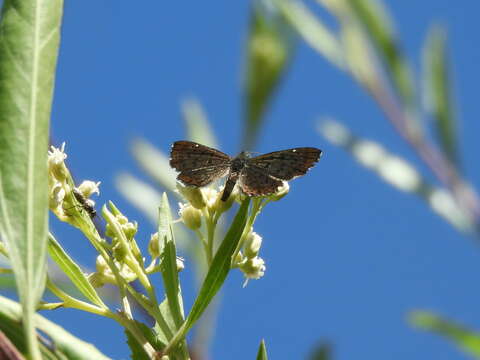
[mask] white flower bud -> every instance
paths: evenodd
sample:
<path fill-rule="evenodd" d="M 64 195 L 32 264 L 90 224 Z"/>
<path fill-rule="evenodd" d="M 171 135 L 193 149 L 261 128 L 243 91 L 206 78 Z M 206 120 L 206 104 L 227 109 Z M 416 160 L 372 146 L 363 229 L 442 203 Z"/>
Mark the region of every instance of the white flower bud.
<path fill-rule="evenodd" d="M 198 209 L 202 209 L 207 205 L 203 194 L 200 188 L 193 186 L 187 186 L 177 181 L 176 185 L 177 189 L 182 196 L 189 202 L 190 202 L 193 207 Z"/>
<path fill-rule="evenodd" d="M 201 227 L 202 212 L 191 205 L 190 204 L 186 205 L 180 203 L 179 217 L 180 216 L 182 221 L 186 226 L 192 230 L 195 230 Z"/>
<path fill-rule="evenodd" d="M 99 186 L 102 182 L 94 182 L 89 180 L 85 180 L 76 188 L 83 194 L 85 198 L 89 198 L 95 192 L 98 196 L 99 194 Z"/>
<path fill-rule="evenodd" d="M 262 237 L 255 232 L 250 232 L 247 237 L 245 241 L 244 250 L 245 256 L 250 259 L 254 258 L 258 255 L 262 242 Z"/>
<path fill-rule="evenodd" d="M 258 279 L 263 276 L 266 269 L 264 260 L 258 256 L 247 260 L 244 264 L 241 265 L 240 269 L 248 279 Z"/>

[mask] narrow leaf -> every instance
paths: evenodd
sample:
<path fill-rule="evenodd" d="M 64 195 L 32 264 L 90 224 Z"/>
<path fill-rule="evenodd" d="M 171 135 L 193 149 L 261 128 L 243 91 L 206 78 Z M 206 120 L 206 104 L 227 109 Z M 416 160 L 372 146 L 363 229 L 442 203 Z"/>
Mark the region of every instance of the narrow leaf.
<path fill-rule="evenodd" d="M 160 185 L 166 189 L 173 192 L 176 188 L 176 174 L 169 164 L 169 157 L 155 148 L 155 147 L 143 139 L 138 139 L 133 142 L 131 150 L 135 158 L 144 171 L 156 181 Z"/>
<path fill-rule="evenodd" d="M 456 119 L 453 109 L 452 98 L 450 92 L 451 87 L 448 64 L 448 60 L 446 54 L 446 34 L 444 30 L 438 26 L 431 28 L 427 38 L 424 50 L 424 84 L 425 98 L 427 105 L 427 109 L 433 116 L 436 131 L 439 142 L 444 153 L 454 165 L 459 163 L 458 150 L 456 138 Z"/>
<path fill-rule="evenodd" d="M 232 255 L 239 241 L 246 224 L 250 199 L 248 198 L 243 201 L 225 237 L 217 251 L 196 299 L 187 318 L 180 329 L 175 335 L 166 348 L 165 353 L 172 349 L 180 341 L 185 338 L 187 333 L 204 312 L 221 287 L 227 276 L 230 269 Z"/>
<path fill-rule="evenodd" d="M 64 250 L 51 233 L 49 234 L 48 241 L 48 251 L 51 258 L 63 271 L 67 276 L 75 285 L 82 294 L 94 304 L 105 309 L 106 307 L 94 288 L 90 283 L 82 270 Z"/>
<path fill-rule="evenodd" d="M 172 224 L 171 213 L 166 193 L 163 193 L 162 200 L 159 211 L 159 226 L 158 231 L 160 244 L 159 248 L 164 248 L 162 262 L 162 274 L 166 296 L 169 306 L 170 312 L 176 326 L 174 330 L 177 331 L 183 323 L 184 318 L 183 307 L 183 303 L 178 275 L 176 249 L 171 224 Z"/>
<path fill-rule="evenodd" d="M 29 354 L 32 359 L 40 359 L 33 321 L 34 310 L 44 289 L 46 269 L 45 262 L 47 236 L 48 192 L 47 157 L 49 130 L 49 122 L 52 100 L 54 79 L 59 43 L 60 28 L 63 4 L 63 0 L 4 0 L 2 10 L 0 28 L 0 109 L 0 190 L 0 236 L 6 243 L 14 272 L 16 277 L 17 287 L 23 308 L 25 334 L 29 349 Z"/>
<path fill-rule="evenodd" d="M 259 360 L 268 360 L 266 348 L 263 338 L 260 344 L 256 359 Z"/>
<path fill-rule="evenodd" d="M 267 11 L 260 6 L 253 6 L 251 16 L 250 32 L 247 47 L 247 52 L 244 95 L 245 99 L 245 126 L 242 149 L 252 149 L 256 141 L 261 125 L 264 120 L 264 114 L 275 90 L 285 70 L 292 53 L 290 28 L 285 19 L 277 14 L 267 14 Z"/>
<path fill-rule="evenodd" d="M 109 360 L 109 358 L 103 354 L 91 344 L 83 341 L 77 338 L 56 324 L 37 314 L 34 318 L 36 327 L 47 335 L 51 340 L 56 353 L 64 354 L 64 358 L 71 360 Z M 25 339 L 22 333 L 21 328 L 22 310 L 19 304 L 7 298 L 0 296 L 0 330 L 7 333 L 7 329 L 11 331 L 8 335 L 9 338 L 19 350 L 24 349 Z"/>
<path fill-rule="evenodd" d="M 421 329 L 435 333 L 444 337 L 451 341 L 462 350 L 480 359 L 480 333 L 471 330 L 465 327 L 427 311 L 413 311 L 409 317 L 409 322 L 413 325 Z"/>
<path fill-rule="evenodd" d="M 299 1 L 291 1 L 277 0 L 273 2 L 279 9 L 284 17 L 291 25 L 302 37 L 306 43 L 332 63 L 340 68 L 344 68 L 343 52 L 341 42 L 335 34 L 329 29 L 304 5 Z"/>
<path fill-rule="evenodd" d="M 208 121 L 208 119 L 200 103 L 195 99 L 187 99 L 182 102 L 182 111 L 187 130 L 187 136 L 189 140 L 203 144 L 211 147 L 218 148 L 218 143 L 215 137 L 212 129 Z"/>

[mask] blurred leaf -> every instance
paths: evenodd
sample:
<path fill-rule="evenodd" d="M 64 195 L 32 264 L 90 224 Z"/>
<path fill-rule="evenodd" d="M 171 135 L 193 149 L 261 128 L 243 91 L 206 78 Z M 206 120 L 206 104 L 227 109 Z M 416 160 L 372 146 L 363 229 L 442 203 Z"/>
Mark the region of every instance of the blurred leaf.
<path fill-rule="evenodd" d="M 45 285 L 46 266 L 45 262 L 48 222 L 48 191 L 47 158 L 49 130 L 49 124 L 63 4 L 62 0 L 4 0 L 2 10 L 0 28 L 0 109 L 0 211 L 0 236 L 6 244 L 16 278 L 17 286 L 23 308 L 25 334 L 29 349 L 29 354 L 32 359 L 40 359 L 33 321 L 34 311 Z"/>
<path fill-rule="evenodd" d="M 451 87 L 445 46 L 446 40 L 446 34 L 443 28 L 436 26 L 430 29 L 426 42 L 424 50 L 424 81 L 425 97 L 427 104 L 427 109 L 433 114 L 437 135 L 442 149 L 447 158 L 454 164 L 458 164 L 459 160 L 457 151 L 456 132 L 456 120 L 453 109 L 452 100 L 450 92 Z"/>
<path fill-rule="evenodd" d="M 245 80 L 245 125 L 242 149 L 253 149 L 256 142 L 261 125 L 264 120 L 264 114 L 270 100 L 285 70 L 292 53 L 290 28 L 283 18 L 277 14 L 269 14 L 259 3 L 251 9 L 250 32 L 247 47 L 247 54 Z"/>
<path fill-rule="evenodd" d="M 182 102 L 182 111 L 187 129 L 187 138 L 192 141 L 214 148 L 218 148 L 218 143 L 211 128 L 206 115 L 199 102 L 194 99 L 187 99 Z"/>
<path fill-rule="evenodd" d="M 284 17 L 311 47 L 335 65 L 342 69 L 345 67 L 341 42 L 334 33 L 329 30 L 324 24 L 320 22 L 308 8 L 299 1 L 295 1 L 275 0 L 274 3 L 279 9 Z"/>
<path fill-rule="evenodd" d="M 462 350 L 473 355 L 477 358 L 480 358 L 480 332 L 475 332 L 461 325 L 459 325 L 449 320 L 444 319 L 439 316 L 427 311 L 413 311 L 409 316 L 409 321 L 412 325 L 424 330 L 432 332 L 442 336 L 453 342 Z"/>
<path fill-rule="evenodd" d="M 308 358 L 310 360 L 328 360 L 332 359 L 332 354 L 331 356 L 332 351 L 332 347 L 330 343 L 322 342 L 316 346 L 311 354 Z"/>
<path fill-rule="evenodd" d="M 224 239 L 218 249 L 213 259 L 210 267 L 197 297 L 188 316 L 180 329 L 175 335 L 167 347 L 166 351 L 172 349 L 180 340 L 184 339 L 189 330 L 201 316 L 221 287 L 227 276 L 230 270 L 233 253 L 239 241 L 246 224 L 250 200 L 248 197 L 242 203 Z"/>
<path fill-rule="evenodd" d="M 397 43 L 391 22 L 381 2 L 377 0 L 346 0 L 352 9 L 352 13 L 363 27 L 386 66 L 387 74 L 391 77 L 395 90 L 400 97 L 404 106 L 409 110 L 415 109 L 415 90 L 413 82 L 413 73 Z"/>
<path fill-rule="evenodd" d="M 268 360 L 268 358 L 265 343 L 263 339 L 262 340 L 259 347 L 256 359 L 259 360 Z"/>
<path fill-rule="evenodd" d="M 41 348 L 45 359 L 56 358 L 60 358 L 72 360 L 110 360 L 92 345 L 77 338 L 54 323 L 39 315 L 34 316 L 36 327 L 48 336 L 52 342 L 51 346 Z M 25 336 L 22 334 L 21 321 L 23 317 L 21 308 L 19 304 L 0 295 L 0 330 L 4 332 L 16 347 L 23 352 L 25 349 Z M 46 354 L 50 353 L 54 352 L 55 356 L 46 357 Z"/>
<path fill-rule="evenodd" d="M 414 166 L 404 159 L 391 153 L 381 145 L 373 141 L 356 137 L 344 126 L 337 122 L 330 120 L 320 122 L 319 128 L 319 132 L 328 140 L 334 144 L 341 147 L 347 151 L 363 166 L 373 171 L 382 179 L 400 191 L 411 193 L 421 197 L 431 208 L 435 212 L 461 231 L 468 233 L 472 233 L 475 229 L 474 223 L 465 211 L 457 205 L 455 200 L 449 192 L 441 188 L 436 187 L 428 183 L 426 179 L 416 170 Z"/>
<path fill-rule="evenodd" d="M 342 42 L 344 47 L 345 61 L 354 77 L 369 90 L 374 91 L 379 82 L 375 60 L 374 56 L 372 54 L 370 44 L 363 31 L 360 31 L 358 27 L 352 22 L 346 21 L 341 28 Z"/>
<path fill-rule="evenodd" d="M 158 205 L 161 200 L 161 195 L 159 191 L 150 185 L 127 173 L 123 173 L 115 177 L 116 187 L 125 198 L 133 205 L 140 210 L 150 219 L 152 223 L 156 223 L 158 219 Z"/>
<path fill-rule="evenodd" d="M 166 189 L 173 192 L 176 188 L 176 174 L 169 164 L 169 157 L 158 150 L 144 139 L 136 139 L 133 143 L 131 150 L 140 167 L 160 185 Z"/>
<path fill-rule="evenodd" d="M 94 304 L 105 309 L 106 307 L 94 288 L 90 283 L 82 270 L 64 250 L 51 233 L 48 237 L 48 249 L 49 255 L 75 285 L 82 294 Z"/>
<path fill-rule="evenodd" d="M 178 275 L 176 250 L 175 243 L 171 226 L 172 222 L 170 209 L 166 193 L 163 193 L 162 200 L 159 211 L 159 218 L 158 237 L 161 244 L 159 244 L 159 249 L 164 249 L 162 260 L 162 274 L 166 296 L 171 314 L 175 324 L 175 332 L 179 329 L 184 320 L 183 303 Z"/>

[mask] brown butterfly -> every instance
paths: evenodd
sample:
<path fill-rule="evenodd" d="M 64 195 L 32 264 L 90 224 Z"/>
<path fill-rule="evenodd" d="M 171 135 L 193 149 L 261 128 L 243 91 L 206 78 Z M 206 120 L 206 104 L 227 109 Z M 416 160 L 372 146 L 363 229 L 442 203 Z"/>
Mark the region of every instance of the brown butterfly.
<path fill-rule="evenodd" d="M 248 153 L 244 152 L 233 158 L 218 150 L 191 141 L 177 141 L 172 145 L 170 161 L 170 166 L 181 173 L 176 178 L 185 184 L 200 187 L 207 185 L 220 178 L 228 175 L 221 200 L 226 201 L 231 193 L 237 181 L 242 191 L 249 196 L 263 196 L 273 194 L 286 181 L 304 175 L 320 158 L 322 151 L 312 147 L 304 147 L 278 151 L 251 158 Z"/>

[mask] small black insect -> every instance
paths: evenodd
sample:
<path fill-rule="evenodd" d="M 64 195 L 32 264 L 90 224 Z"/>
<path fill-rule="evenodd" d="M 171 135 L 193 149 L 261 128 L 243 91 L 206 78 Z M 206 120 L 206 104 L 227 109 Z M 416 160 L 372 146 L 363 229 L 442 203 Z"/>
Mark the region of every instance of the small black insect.
<path fill-rule="evenodd" d="M 85 198 L 85 197 L 82 192 L 80 192 L 77 188 L 73 188 L 73 194 L 75 198 L 80 204 L 84 210 L 88 213 L 91 219 L 95 218 L 96 214 L 96 210 L 95 210 L 93 201 L 89 199 Z"/>
<path fill-rule="evenodd" d="M 170 162 L 170 166 L 181 173 L 176 178 L 187 185 L 202 187 L 224 176 L 228 175 L 221 200 L 226 201 L 231 193 L 237 181 L 243 192 L 249 196 L 263 196 L 275 193 L 282 183 L 303 175 L 318 161 L 322 153 L 319 149 L 311 147 L 303 147 L 273 152 L 251 158 L 248 153 L 244 152 L 233 158 L 218 150 L 191 141 L 177 141 L 172 145 Z"/>

